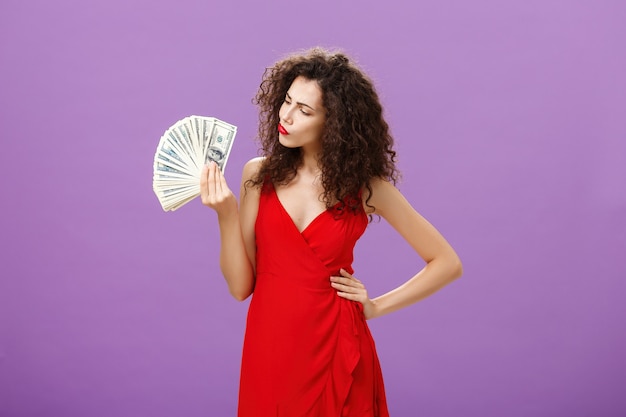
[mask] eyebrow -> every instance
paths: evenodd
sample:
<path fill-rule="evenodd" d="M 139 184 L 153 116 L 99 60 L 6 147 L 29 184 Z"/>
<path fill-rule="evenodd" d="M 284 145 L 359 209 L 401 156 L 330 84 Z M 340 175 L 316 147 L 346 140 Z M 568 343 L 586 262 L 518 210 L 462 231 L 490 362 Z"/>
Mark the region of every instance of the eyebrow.
<path fill-rule="evenodd" d="M 314 111 L 316 111 L 313 107 L 305 103 L 300 102 L 296 102 L 296 104 L 307 107 Z M 286 95 L 291 101 L 292 99 L 292 98 L 287 91 Z"/>

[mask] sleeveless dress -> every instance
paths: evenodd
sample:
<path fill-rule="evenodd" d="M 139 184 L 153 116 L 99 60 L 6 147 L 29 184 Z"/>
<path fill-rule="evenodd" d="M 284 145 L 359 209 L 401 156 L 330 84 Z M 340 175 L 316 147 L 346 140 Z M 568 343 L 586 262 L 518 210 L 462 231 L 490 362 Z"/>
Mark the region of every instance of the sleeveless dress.
<path fill-rule="evenodd" d="M 338 276 L 342 267 L 352 274 L 353 248 L 367 226 L 367 216 L 362 210 L 357 213 L 336 208 L 324 211 L 301 232 L 297 228 L 279 200 L 272 183 L 263 186 L 255 228 L 257 250 L 256 257 L 256 282 L 248 312 L 242 359 L 238 417 L 388 417 L 388 413 L 381 371 L 373 340 L 365 320 L 361 304 L 341 298 L 330 285 L 330 275 Z"/>

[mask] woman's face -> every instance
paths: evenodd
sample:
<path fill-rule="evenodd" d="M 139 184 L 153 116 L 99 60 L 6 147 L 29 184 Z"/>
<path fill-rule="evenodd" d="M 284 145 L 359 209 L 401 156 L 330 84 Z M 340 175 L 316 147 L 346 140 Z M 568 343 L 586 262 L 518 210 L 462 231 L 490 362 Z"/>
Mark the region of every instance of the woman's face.
<path fill-rule="evenodd" d="M 322 92 L 317 82 L 298 76 L 292 83 L 281 106 L 279 113 L 280 122 L 278 127 L 280 143 L 284 146 L 291 148 L 301 147 L 305 150 L 315 152 L 319 150 L 326 117 L 326 111 L 322 104 Z"/>

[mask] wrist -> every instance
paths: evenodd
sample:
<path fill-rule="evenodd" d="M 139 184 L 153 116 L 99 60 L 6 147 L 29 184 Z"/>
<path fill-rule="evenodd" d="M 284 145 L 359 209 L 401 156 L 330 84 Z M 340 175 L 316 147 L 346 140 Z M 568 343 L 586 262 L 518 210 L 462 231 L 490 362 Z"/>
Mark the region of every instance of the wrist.
<path fill-rule="evenodd" d="M 224 204 L 219 207 L 216 207 L 215 210 L 218 217 L 218 220 L 222 221 L 223 220 L 229 220 L 233 218 L 237 218 L 239 217 L 237 201 L 233 197 L 233 200 L 227 204 Z"/>
<path fill-rule="evenodd" d="M 368 320 L 373 319 L 381 316 L 382 315 L 380 309 L 380 307 L 376 299 L 370 299 L 366 306 L 364 306 L 364 315 L 367 321 Z"/>

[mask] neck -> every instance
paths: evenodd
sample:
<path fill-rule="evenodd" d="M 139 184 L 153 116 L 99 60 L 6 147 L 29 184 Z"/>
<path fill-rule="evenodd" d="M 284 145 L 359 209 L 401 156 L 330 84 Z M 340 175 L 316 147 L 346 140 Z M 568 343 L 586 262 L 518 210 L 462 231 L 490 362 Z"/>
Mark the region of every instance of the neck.
<path fill-rule="evenodd" d="M 301 170 L 305 173 L 310 174 L 316 175 L 320 173 L 320 168 L 318 160 L 318 153 L 306 152 L 303 148 L 303 154 Z"/>

